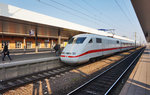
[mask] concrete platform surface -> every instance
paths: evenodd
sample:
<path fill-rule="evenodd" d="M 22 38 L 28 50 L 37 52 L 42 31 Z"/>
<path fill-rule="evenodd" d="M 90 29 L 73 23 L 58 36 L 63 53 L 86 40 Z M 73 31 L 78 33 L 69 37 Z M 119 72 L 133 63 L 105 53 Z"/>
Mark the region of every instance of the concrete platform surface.
<path fill-rule="evenodd" d="M 139 61 L 136 65 L 129 78 L 125 84 L 122 90 L 119 95 L 150 95 L 150 47 L 147 47 L 143 53 Z"/>
<path fill-rule="evenodd" d="M 52 51 L 48 51 L 46 52 L 33 53 L 29 53 L 23 54 L 24 53 L 17 55 L 19 54 L 15 55 L 17 54 L 10 54 L 10 56 L 12 59 L 12 60 L 11 62 L 6 55 L 5 60 L 6 61 L 2 61 L 2 57 L 0 54 L 0 64 L 13 63 L 20 61 L 34 60 L 39 59 L 52 57 L 56 57 L 56 54 Z"/>

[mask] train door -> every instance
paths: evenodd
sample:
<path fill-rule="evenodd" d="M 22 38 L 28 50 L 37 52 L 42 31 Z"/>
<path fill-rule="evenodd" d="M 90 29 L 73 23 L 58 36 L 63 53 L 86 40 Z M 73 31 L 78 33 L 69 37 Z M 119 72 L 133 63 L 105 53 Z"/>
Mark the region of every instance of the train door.
<path fill-rule="evenodd" d="M 118 52 L 119 50 L 119 40 L 114 40 L 113 46 L 114 44 L 113 48 L 115 48 L 112 53 Z"/>
<path fill-rule="evenodd" d="M 94 43 L 94 39 L 92 38 L 90 38 L 85 47 L 87 47 L 85 49 L 86 51 L 85 52 L 94 50 L 95 48 Z M 89 57 L 94 56 L 94 53 L 89 53 L 87 56 L 87 58 L 91 58 Z"/>
<path fill-rule="evenodd" d="M 116 52 L 119 52 L 120 51 L 119 46 L 120 48 L 120 41 L 118 39 L 116 42 L 116 49 L 117 47 Z"/>
<path fill-rule="evenodd" d="M 126 42 L 122 41 L 122 49 L 120 50 L 124 51 L 125 49 L 125 43 Z"/>
<path fill-rule="evenodd" d="M 85 48 L 85 52 L 86 52 L 92 49 L 92 47 L 91 47 L 93 44 L 93 39 L 91 37 L 90 39 L 86 44 Z"/>
<path fill-rule="evenodd" d="M 116 47 L 116 46 L 114 42 L 116 42 L 112 39 L 109 39 L 108 43 L 109 45 L 109 49 L 107 53 L 110 54 L 114 52 L 115 50 L 112 49 Z"/>
<path fill-rule="evenodd" d="M 120 49 L 118 49 L 120 53 L 121 49 L 121 40 L 119 40 L 118 48 Z"/>
<path fill-rule="evenodd" d="M 103 47 L 102 42 L 102 38 L 96 38 L 96 46 L 98 51 L 97 54 L 98 56 L 102 56 L 102 51 L 100 50 L 104 49 L 101 47 Z"/>
<path fill-rule="evenodd" d="M 104 50 L 108 47 L 109 43 L 108 45 L 108 40 L 107 39 L 103 39 L 102 42 L 102 49 L 105 51 L 102 51 L 102 55 L 106 55 L 107 53 L 108 52 Z"/>
<path fill-rule="evenodd" d="M 120 42 L 120 51 L 122 51 L 123 43 L 121 39 Z"/>

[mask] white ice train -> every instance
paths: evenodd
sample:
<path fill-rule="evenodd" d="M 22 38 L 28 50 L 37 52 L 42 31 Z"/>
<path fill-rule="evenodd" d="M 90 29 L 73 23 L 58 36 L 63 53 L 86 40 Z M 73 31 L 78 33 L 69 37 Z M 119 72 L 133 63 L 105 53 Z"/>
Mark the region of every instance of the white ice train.
<path fill-rule="evenodd" d="M 92 34 L 80 34 L 75 36 L 70 39 L 67 45 L 62 52 L 60 56 L 61 61 L 70 65 L 84 63 L 89 61 L 90 59 L 105 55 L 111 54 L 113 53 L 122 51 L 127 50 L 133 48 L 134 48 L 134 42 L 132 41 L 123 40 L 109 37 L 103 36 Z"/>

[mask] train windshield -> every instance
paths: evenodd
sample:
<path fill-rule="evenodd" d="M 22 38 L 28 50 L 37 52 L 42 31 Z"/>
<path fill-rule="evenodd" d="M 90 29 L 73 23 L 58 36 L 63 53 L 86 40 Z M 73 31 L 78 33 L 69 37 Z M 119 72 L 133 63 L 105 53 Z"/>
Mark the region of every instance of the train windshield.
<path fill-rule="evenodd" d="M 77 38 L 71 38 L 68 43 L 69 44 L 82 44 L 86 38 L 87 37 L 79 37 Z"/>

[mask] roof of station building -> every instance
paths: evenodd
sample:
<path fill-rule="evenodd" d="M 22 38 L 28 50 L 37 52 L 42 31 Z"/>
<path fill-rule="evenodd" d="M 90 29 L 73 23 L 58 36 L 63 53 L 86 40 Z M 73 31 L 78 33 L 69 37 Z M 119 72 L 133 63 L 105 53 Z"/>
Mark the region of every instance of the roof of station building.
<path fill-rule="evenodd" d="M 77 31 L 81 31 L 83 32 L 96 34 L 104 36 L 112 36 L 112 34 L 107 32 L 102 31 L 92 28 L 77 24 L 67 21 L 53 17 L 45 15 L 35 12 L 20 8 L 10 5 L 0 3 L 0 16 L 8 17 L 9 18 L 21 20 L 31 22 L 47 25 L 63 28 Z M 127 38 L 115 35 L 112 37 L 116 38 L 130 41 L 134 41 Z"/>
<path fill-rule="evenodd" d="M 150 9 L 150 0 L 131 0 L 133 7 L 137 16 L 141 26 L 144 34 L 146 38 L 147 42 L 150 42 L 150 11 L 149 13 Z"/>

